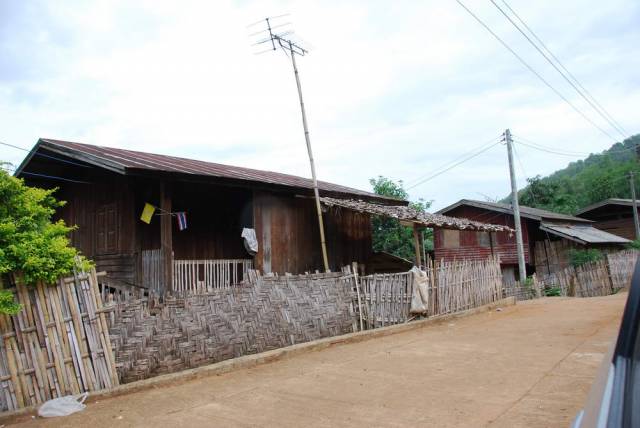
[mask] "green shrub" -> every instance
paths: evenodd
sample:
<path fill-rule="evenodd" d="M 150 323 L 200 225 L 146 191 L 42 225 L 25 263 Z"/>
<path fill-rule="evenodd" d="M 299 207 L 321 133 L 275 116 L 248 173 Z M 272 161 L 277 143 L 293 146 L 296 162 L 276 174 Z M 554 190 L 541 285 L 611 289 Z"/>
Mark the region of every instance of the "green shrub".
<path fill-rule="evenodd" d="M 552 287 L 554 288 L 549 288 L 544 290 L 545 296 L 552 297 L 562 296 L 561 295 L 561 289 L 558 287 Z"/>
<path fill-rule="evenodd" d="M 56 209 L 64 205 L 64 202 L 57 201 L 53 196 L 55 189 L 49 190 L 26 186 L 22 180 L 11 176 L 6 171 L 0 171 L 0 278 L 9 273 L 19 273 L 24 284 L 33 285 L 38 281 L 55 282 L 58 278 L 71 272 L 75 266 L 78 253 L 76 249 L 70 246 L 68 235 L 72 228 L 66 226 L 63 220 L 51 221 Z M 14 313 L 19 310 L 19 305 L 13 301 L 12 292 L 4 290 L 0 294 L 0 313 Z"/>
<path fill-rule="evenodd" d="M 600 250 L 596 249 L 589 249 L 581 250 L 571 249 L 569 252 L 569 261 L 572 266 L 577 267 L 581 266 L 585 264 L 597 261 L 602 260 L 604 256 Z"/>
<path fill-rule="evenodd" d="M 631 249 L 640 250 L 640 239 L 635 239 L 624 246 L 628 249 Z"/>

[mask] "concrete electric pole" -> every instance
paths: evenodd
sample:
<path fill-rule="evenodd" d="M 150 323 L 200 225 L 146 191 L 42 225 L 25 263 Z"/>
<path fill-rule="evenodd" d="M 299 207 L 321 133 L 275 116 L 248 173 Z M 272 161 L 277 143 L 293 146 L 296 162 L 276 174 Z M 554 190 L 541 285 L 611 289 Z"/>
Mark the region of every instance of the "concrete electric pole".
<path fill-rule="evenodd" d="M 504 134 L 507 147 L 510 176 L 512 200 L 512 206 L 514 219 L 519 271 L 519 279 L 521 284 L 527 279 L 526 270 L 522 232 L 520 217 L 520 212 L 518 198 L 517 186 L 515 172 L 513 157 L 513 143 L 510 130 L 506 129 Z"/>

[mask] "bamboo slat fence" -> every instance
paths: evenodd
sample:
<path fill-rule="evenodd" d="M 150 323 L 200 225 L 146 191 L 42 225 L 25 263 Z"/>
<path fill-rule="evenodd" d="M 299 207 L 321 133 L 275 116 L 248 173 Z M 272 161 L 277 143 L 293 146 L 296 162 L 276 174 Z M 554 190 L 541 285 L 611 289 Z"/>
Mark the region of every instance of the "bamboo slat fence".
<path fill-rule="evenodd" d="M 253 261 L 250 259 L 213 259 L 211 260 L 174 260 L 173 265 L 173 292 L 179 294 L 202 293 L 215 290 L 230 288 L 232 285 L 241 283 L 247 275 L 248 271 L 253 268 Z"/>
<path fill-rule="evenodd" d="M 502 296 L 502 277 L 498 259 L 490 259 L 486 261 L 430 262 L 426 272 L 429 281 L 427 311 L 423 316 L 434 316 L 463 311 L 499 300 Z M 355 304 L 356 309 L 360 308 L 365 329 L 377 328 L 406 322 L 418 315 L 410 313 L 414 283 L 412 271 L 394 274 L 378 274 L 356 277 L 356 295 L 360 297 L 360 305 Z"/>
<path fill-rule="evenodd" d="M 162 249 L 155 249 L 153 250 L 144 250 L 141 252 L 142 264 L 142 286 L 148 289 L 150 294 L 159 295 L 162 290 L 168 289 L 164 286 L 163 267 L 162 269 L 163 258 Z"/>
<path fill-rule="evenodd" d="M 5 411 L 38 404 L 50 399 L 66 395 L 111 388 L 119 384 L 109 336 L 107 317 L 108 308 L 103 307 L 95 269 L 90 272 L 77 274 L 73 278 L 61 279 L 57 284 L 49 285 L 40 282 L 34 286 L 26 286 L 17 277 L 14 291 L 18 302 L 24 307 L 16 316 L 0 315 L 0 333 L 2 337 L 0 344 L 0 409 Z"/>
<path fill-rule="evenodd" d="M 518 300 L 523 300 L 538 297 L 544 294 L 544 289 L 559 288 L 561 296 L 590 297 L 610 295 L 620 289 L 628 286 L 639 254 L 638 250 L 626 250 L 608 254 L 601 260 L 585 264 L 578 267 L 570 266 L 566 268 L 541 277 L 539 281 L 537 279 L 534 286 L 524 286 L 517 283 L 513 288 L 505 286 L 505 295 L 515 295 Z"/>
<path fill-rule="evenodd" d="M 608 263 L 612 284 L 614 290 L 620 289 L 628 286 L 630 282 L 640 252 L 636 250 L 627 250 L 608 254 L 607 254 L 606 259 Z"/>

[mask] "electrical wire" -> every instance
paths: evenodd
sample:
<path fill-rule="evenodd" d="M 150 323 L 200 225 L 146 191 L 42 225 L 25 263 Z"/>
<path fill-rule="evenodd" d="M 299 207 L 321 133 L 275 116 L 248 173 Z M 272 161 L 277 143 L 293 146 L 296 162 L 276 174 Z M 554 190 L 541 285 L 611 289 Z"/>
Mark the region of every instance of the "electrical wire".
<path fill-rule="evenodd" d="M 594 154 L 585 152 L 571 151 L 558 149 L 538 143 L 532 141 L 523 137 L 514 135 L 512 134 L 515 140 L 520 140 L 519 142 L 524 145 L 529 145 L 536 146 L 541 149 L 546 149 L 547 151 L 558 152 L 557 154 L 568 155 L 573 155 L 588 156 Z M 604 154 L 613 154 L 622 153 L 630 151 L 636 151 L 638 146 L 630 147 L 618 150 L 613 150 L 609 149 L 602 153 Z"/>
<path fill-rule="evenodd" d="M 412 185 L 407 187 L 406 190 L 409 190 L 416 187 L 441 175 L 461 164 L 476 157 L 492 148 L 497 145 L 502 143 L 498 141 L 489 146 L 457 162 L 445 169 L 439 172 L 432 174 Z"/>
<path fill-rule="evenodd" d="M 441 170 L 450 166 L 454 163 L 474 153 L 479 150 L 486 148 L 488 144 L 494 143 L 502 136 L 497 136 L 486 142 L 478 146 L 470 151 L 463 154 L 457 158 L 454 159 L 429 173 L 405 182 L 405 185 L 412 185 L 426 177 L 427 177 L 440 171 Z"/>
<path fill-rule="evenodd" d="M 535 146 L 524 142 L 517 139 L 513 139 L 514 142 L 521 145 L 540 151 L 541 151 L 552 154 L 571 157 L 582 157 L 586 156 L 584 154 L 570 153 L 566 153 L 548 149 L 541 147 Z"/>
<path fill-rule="evenodd" d="M 486 24 L 475 14 L 469 9 L 459 0 L 454 0 L 480 24 L 510 52 L 532 73 L 577 113 L 602 133 L 612 140 L 617 142 L 617 140 L 587 116 L 553 86 L 545 79 L 502 39 Z"/>
<path fill-rule="evenodd" d="M 625 138 L 629 137 L 623 131 L 618 128 L 616 124 L 604 115 L 598 108 L 567 76 L 547 55 L 511 18 L 494 0 L 490 0 L 491 2 L 507 19 L 525 38 L 554 68 L 593 109 L 614 129 L 621 134 Z"/>
<path fill-rule="evenodd" d="M 556 62 L 567 74 L 583 91 L 617 127 L 616 129 L 624 135 L 630 135 L 619 122 L 616 121 L 609 113 L 580 82 L 564 65 L 553 53 L 546 45 L 505 0 L 501 1 L 517 19 L 529 32 L 537 41 L 541 46 Z"/>
<path fill-rule="evenodd" d="M 24 171 L 20 171 L 20 175 L 26 175 L 45 178 L 53 179 L 62 181 L 75 183 L 82 184 L 92 184 L 91 182 L 79 180 L 70 179 L 68 178 L 50 175 L 45 174 L 35 173 Z M 8 172 L 12 172 L 15 173 L 17 169 L 12 166 L 3 165 L 0 169 L 4 169 Z"/>

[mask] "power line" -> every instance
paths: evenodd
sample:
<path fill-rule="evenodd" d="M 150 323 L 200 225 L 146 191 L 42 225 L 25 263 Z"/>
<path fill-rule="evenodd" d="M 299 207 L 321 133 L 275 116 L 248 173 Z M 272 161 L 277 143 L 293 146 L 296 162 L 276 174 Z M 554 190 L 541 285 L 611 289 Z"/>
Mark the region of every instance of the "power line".
<path fill-rule="evenodd" d="M 527 40 L 554 68 L 576 91 L 609 125 L 621 134 L 623 138 L 627 138 L 627 135 L 617 127 L 615 123 L 605 116 L 598 108 L 567 76 L 538 46 L 511 18 L 494 0 L 490 0 L 491 2 L 507 19 Z"/>
<path fill-rule="evenodd" d="M 554 148 L 554 147 L 547 146 L 540 143 L 537 143 L 526 138 L 522 137 L 518 135 L 513 135 L 514 138 L 520 140 L 529 144 L 535 146 L 545 149 L 555 151 L 557 151 L 569 154 L 583 155 L 587 156 L 591 154 L 592 153 L 574 151 L 566 150 L 562 149 L 562 150 Z"/>
<path fill-rule="evenodd" d="M 24 171 L 20 171 L 20 175 L 26 175 L 45 178 L 81 184 L 92 184 L 91 182 L 71 179 L 57 176 L 28 172 Z M 17 169 L 12 166 L 3 165 L 0 169 L 4 169 L 15 173 Z"/>
<path fill-rule="evenodd" d="M 455 1 L 466 11 L 491 34 L 531 72 L 549 88 L 575 111 L 593 126 L 609 138 L 617 142 L 617 140 L 587 116 L 572 103 L 545 79 L 504 41 L 486 24 L 475 14 L 463 4 L 460 0 Z"/>
<path fill-rule="evenodd" d="M 406 188 L 407 191 L 418 186 L 445 173 L 459 165 L 478 156 L 483 153 L 495 146 L 502 143 L 498 141 L 489 146 L 457 162 L 445 169 L 439 172 L 430 175 L 416 183 Z"/>
<path fill-rule="evenodd" d="M 428 176 L 438 172 L 443 169 L 448 167 L 452 164 L 465 157 L 479 150 L 481 150 L 490 144 L 495 142 L 502 136 L 497 136 L 486 142 L 480 145 L 468 152 L 463 154 L 457 158 L 454 159 L 447 163 L 432 171 L 428 174 L 420 176 L 405 182 L 406 185 L 411 185 L 419 181 Z"/>
<path fill-rule="evenodd" d="M 538 143 L 532 141 L 523 137 L 514 135 L 518 142 L 524 145 L 529 145 L 538 146 L 533 148 L 547 149 L 542 151 L 561 152 L 555 154 L 560 154 L 569 156 L 574 155 L 586 156 L 593 155 L 594 153 L 571 151 L 558 149 L 551 147 Z M 638 146 L 630 147 L 618 150 L 614 150 L 608 149 L 604 150 L 602 154 L 613 154 L 622 153 L 630 151 L 636 151 Z"/>
<path fill-rule="evenodd" d="M 517 139 L 513 140 L 518 144 L 534 149 L 540 151 L 552 154 L 571 157 L 582 157 L 586 155 L 574 153 L 566 153 L 548 149 L 532 145 L 524 142 Z"/>
<path fill-rule="evenodd" d="M 623 131 L 620 133 L 628 137 L 629 133 L 609 113 L 593 96 L 580 82 L 564 65 L 537 35 L 511 7 L 505 0 L 501 1 L 538 42 L 541 46 L 582 90 L 599 108 L 615 126 L 614 127 L 618 132 Z"/>

